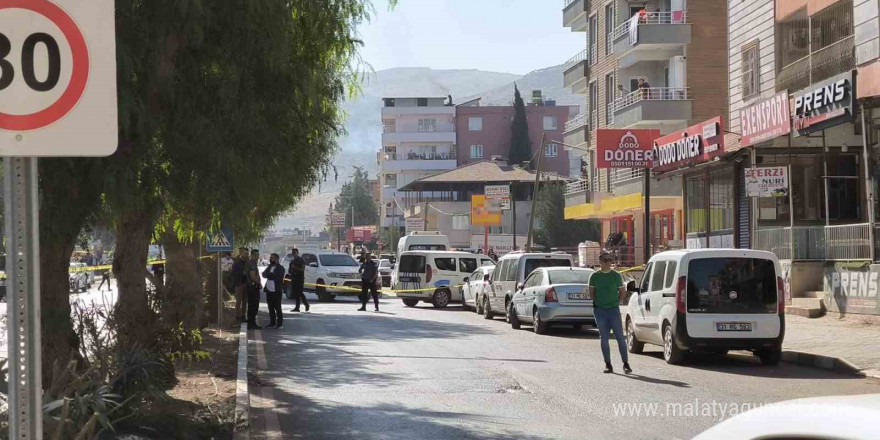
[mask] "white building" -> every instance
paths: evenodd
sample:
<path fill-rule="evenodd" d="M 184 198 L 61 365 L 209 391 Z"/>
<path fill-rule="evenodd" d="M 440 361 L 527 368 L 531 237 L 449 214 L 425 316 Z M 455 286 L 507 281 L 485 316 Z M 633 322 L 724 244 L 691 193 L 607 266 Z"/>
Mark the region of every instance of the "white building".
<path fill-rule="evenodd" d="M 404 207 L 398 189 L 413 181 L 439 172 L 456 168 L 456 138 L 454 126 L 455 107 L 448 104 L 447 97 L 385 97 L 381 111 L 383 127 L 382 148 L 379 153 L 380 223 L 382 227 L 404 227 Z"/>

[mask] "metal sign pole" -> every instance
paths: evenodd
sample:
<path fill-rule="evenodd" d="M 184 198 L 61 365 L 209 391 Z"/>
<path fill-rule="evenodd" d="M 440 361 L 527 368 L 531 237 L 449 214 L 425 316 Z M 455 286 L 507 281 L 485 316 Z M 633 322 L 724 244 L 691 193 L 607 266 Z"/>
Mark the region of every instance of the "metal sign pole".
<path fill-rule="evenodd" d="M 218 299 L 217 310 L 218 314 L 217 318 L 218 326 L 222 332 L 223 324 L 222 326 L 223 300 L 223 292 L 222 275 L 221 256 L 221 252 L 217 252 L 217 272 L 218 292 L 217 290 Z"/>
<path fill-rule="evenodd" d="M 4 159 L 5 220 L 7 239 L 8 311 L 9 413 L 9 439 L 42 439 L 41 335 L 40 322 L 38 169 L 36 158 L 8 157 Z"/>

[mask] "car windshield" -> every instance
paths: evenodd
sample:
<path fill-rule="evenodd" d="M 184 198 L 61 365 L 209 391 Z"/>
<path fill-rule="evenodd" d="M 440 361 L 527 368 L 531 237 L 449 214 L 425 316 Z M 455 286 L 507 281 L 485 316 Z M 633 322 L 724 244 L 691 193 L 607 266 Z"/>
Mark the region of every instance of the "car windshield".
<path fill-rule="evenodd" d="M 589 278 L 593 271 L 587 270 L 553 270 L 548 271 L 549 277 L 549 284 L 588 284 Z"/>
<path fill-rule="evenodd" d="M 742 313 L 777 313 L 777 278 L 774 262 L 770 260 L 750 258 L 705 258 L 692 260 L 689 264 L 687 282 L 687 309 L 689 313 L 721 313 L 725 314 Z"/>
<path fill-rule="evenodd" d="M 415 245 L 410 245 L 408 250 L 415 251 L 444 251 L 447 249 L 445 245 L 435 244 L 413 244 Z"/>
<path fill-rule="evenodd" d="M 319 255 L 320 262 L 322 266 L 341 267 L 355 267 L 359 266 L 358 262 L 352 257 L 348 255 Z"/>
<path fill-rule="evenodd" d="M 382 268 L 391 268 L 391 264 L 390 261 L 386 260 L 381 260 L 379 263 L 379 267 Z"/>

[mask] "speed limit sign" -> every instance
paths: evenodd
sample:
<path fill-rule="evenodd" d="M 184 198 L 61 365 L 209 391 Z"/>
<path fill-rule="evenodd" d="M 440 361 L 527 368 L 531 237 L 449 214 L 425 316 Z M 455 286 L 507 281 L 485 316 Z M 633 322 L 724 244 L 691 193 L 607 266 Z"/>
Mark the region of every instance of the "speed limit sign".
<path fill-rule="evenodd" d="M 114 153 L 118 141 L 114 6 L 113 0 L 0 0 L 0 156 L 105 156 Z"/>

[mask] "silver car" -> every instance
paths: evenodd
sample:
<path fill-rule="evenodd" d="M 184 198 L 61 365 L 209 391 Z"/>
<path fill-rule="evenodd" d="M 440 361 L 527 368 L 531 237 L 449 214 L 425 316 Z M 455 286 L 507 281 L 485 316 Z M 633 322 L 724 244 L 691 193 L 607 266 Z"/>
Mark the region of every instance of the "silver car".
<path fill-rule="evenodd" d="M 481 296 L 484 290 L 489 289 L 489 278 L 495 267 L 491 265 L 478 268 L 470 275 L 464 279 L 461 287 L 462 299 L 462 304 L 465 309 L 471 309 L 480 314 L 482 301 Z"/>
<path fill-rule="evenodd" d="M 585 324 L 595 326 L 593 303 L 589 293 L 589 278 L 595 271 L 591 269 L 570 267 L 543 267 L 533 271 L 518 288 L 510 303 L 506 314 L 507 320 L 514 329 L 519 329 L 522 323 L 532 323 L 535 333 L 544 334 L 552 324 L 567 324 L 579 329 Z"/>

